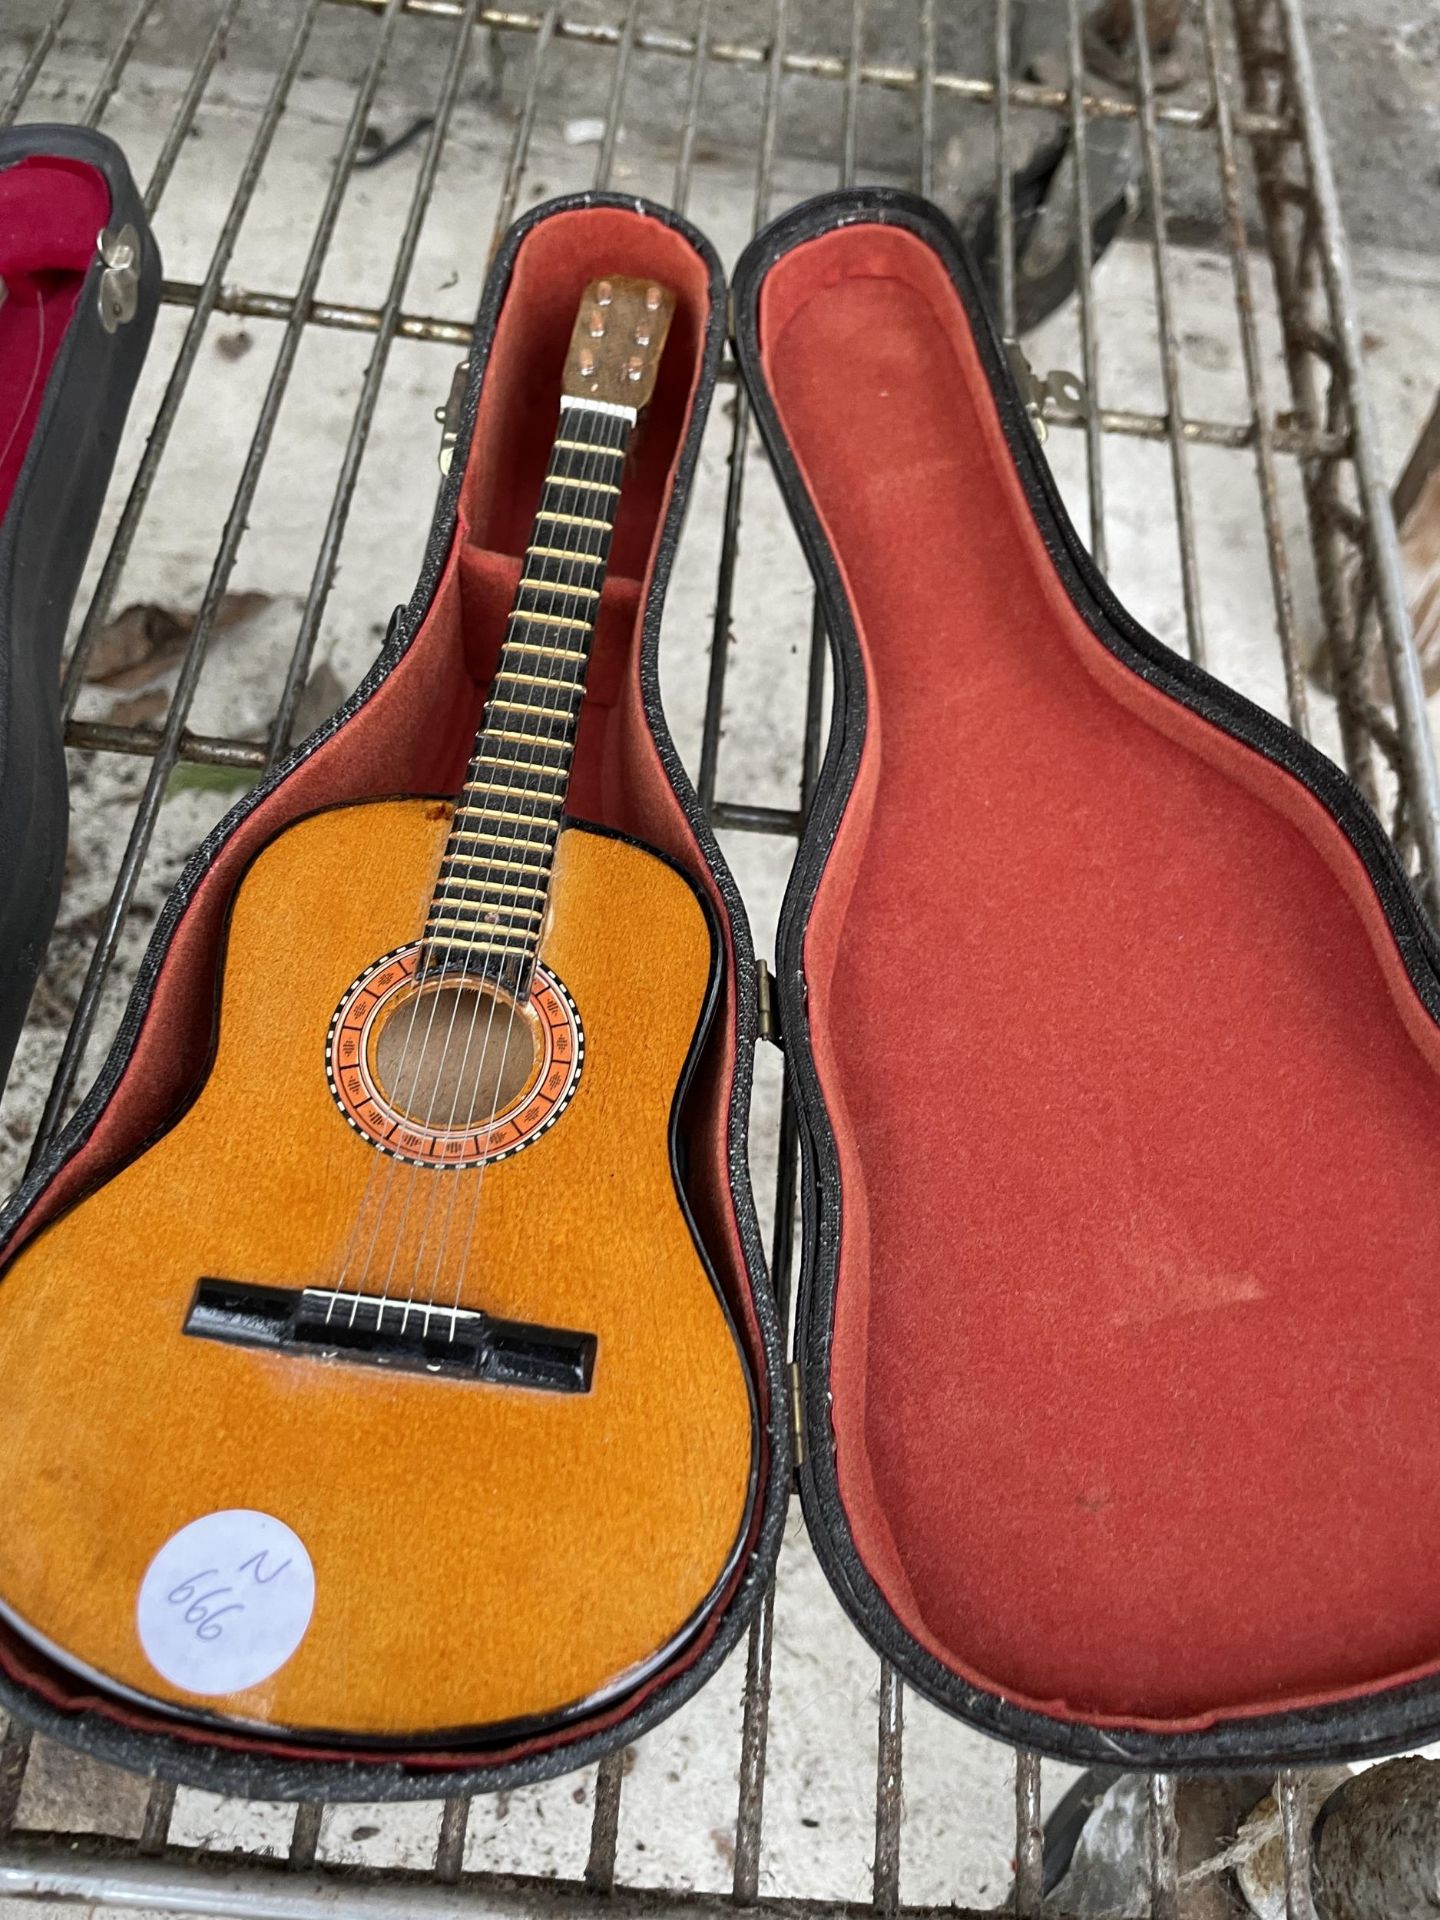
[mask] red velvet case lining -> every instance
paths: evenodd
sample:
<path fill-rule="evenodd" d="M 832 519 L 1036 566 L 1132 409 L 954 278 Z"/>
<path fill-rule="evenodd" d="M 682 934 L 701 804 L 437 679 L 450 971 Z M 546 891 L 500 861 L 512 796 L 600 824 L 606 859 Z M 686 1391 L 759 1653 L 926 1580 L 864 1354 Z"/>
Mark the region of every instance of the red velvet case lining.
<path fill-rule="evenodd" d="M 7 509 L 39 415 L 49 371 L 60 348 L 110 210 L 109 191 L 103 175 L 91 166 L 62 157 L 36 154 L 0 171 L 0 277 L 6 293 L 0 304 L 0 520 Z"/>
<path fill-rule="evenodd" d="M 638 838 L 673 858 L 714 900 L 726 947 L 723 996 L 687 1102 L 690 1202 L 747 1352 L 764 1416 L 767 1377 L 728 1176 L 728 1114 L 737 1034 L 729 922 L 717 887 L 662 766 L 644 714 L 640 682 L 640 624 L 696 390 L 710 294 L 706 265 L 682 236 L 647 215 L 610 208 L 586 208 L 549 216 L 523 238 L 498 320 L 461 493 L 456 537 L 426 618 L 409 648 L 365 705 L 317 748 L 230 833 L 174 931 L 124 1074 L 87 1141 L 59 1170 L 13 1235 L 6 1258 L 65 1205 L 120 1164 L 161 1125 L 193 1084 L 209 1049 L 219 939 L 236 882 L 257 850 L 287 822 L 323 806 L 398 792 L 458 792 L 501 642 L 554 431 L 560 374 L 578 300 L 588 280 L 605 274 L 656 277 L 675 290 L 679 302 L 659 375 L 627 472 L 577 744 L 569 811 Z M 0 1629 L 0 1665 L 57 1705 L 97 1709 L 128 1724 L 245 1750 L 261 1743 L 207 1734 L 101 1699 Z M 698 1656 L 718 1625 L 720 1609 L 670 1666 L 611 1709 L 566 1728 L 565 1738 L 613 1725 Z M 266 1742 L 265 1752 L 395 1762 L 394 1751 L 367 1755 Z M 416 1768 L 476 1764 L 474 1752 L 399 1755 Z M 554 1744 L 549 1734 L 482 1757 L 499 1765 Z"/>
<path fill-rule="evenodd" d="M 864 657 L 870 711 L 859 774 L 816 898 L 805 945 L 810 1033 L 843 1166 L 842 1235 L 830 1377 L 838 1485 L 855 1547 L 903 1627 L 957 1675 L 1057 1718 L 1174 1730 L 1314 1704 L 1440 1671 L 1440 1422 L 1440 1034 L 1415 994 L 1362 862 L 1330 815 L 1298 780 L 1142 680 L 1091 633 L 1054 570 L 1008 449 L 960 301 L 934 252 L 902 229 L 861 224 L 798 245 L 768 272 L 759 313 L 764 364 L 782 425 L 841 566 Z"/>

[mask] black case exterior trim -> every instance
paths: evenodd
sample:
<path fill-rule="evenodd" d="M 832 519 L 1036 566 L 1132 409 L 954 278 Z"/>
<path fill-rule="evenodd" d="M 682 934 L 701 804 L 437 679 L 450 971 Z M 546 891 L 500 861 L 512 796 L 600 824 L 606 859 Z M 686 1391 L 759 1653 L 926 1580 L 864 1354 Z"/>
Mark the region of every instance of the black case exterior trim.
<path fill-rule="evenodd" d="M 219 1793 L 274 1800 L 418 1800 L 506 1791 L 585 1767 L 637 1738 L 674 1712 L 719 1668 L 738 1640 L 769 1582 L 781 1541 L 790 1487 L 790 1437 L 783 1383 L 782 1336 L 753 1200 L 746 1147 L 758 1015 L 755 952 L 743 903 L 670 735 L 659 692 L 658 643 L 664 600 L 725 337 L 724 273 L 707 239 L 673 212 L 635 197 L 586 192 L 547 201 L 513 224 L 495 255 L 476 316 L 464 406 L 413 598 L 393 614 L 381 653 L 351 697 L 224 817 L 192 856 L 160 915 L 110 1053 L 87 1097 L 0 1214 L 1 1248 L 60 1167 L 88 1138 L 122 1078 L 176 926 L 223 845 L 252 810 L 368 702 L 409 648 L 428 613 L 447 560 L 495 326 L 522 242 L 546 218 L 606 206 L 656 220 L 681 235 L 708 266 L 710 302 L 699 382 L 657 552 L 640 635 L 640 679 L 645 716 L 661 762 L 721 897 L 731 936 L 736 994 L 736 1056 L 727 1122 L 729 1178 L 749 1286 L 764 1353 L 768 1465 L 758 1527 L 745 1567 L 708 1646 L 688 1665 L 610 1727 L 565 1737 L 538 1753 L 487 1765 L 480 1749 L 473 1765 L 444 1767 L 394 1761 L 316 1759 L 227 1747 L 131 1726 L 97 1710 L 61 1711 L 0 1673 L 0 1703 L 43 1734 L 83 1747 L 102 1761 Z"/>
<path fill-rule="evenodd" d="M 0 817 L 7 841 L 0 871 L 0 1082 L 3 1086 L 58 907 L 65 860 L 68 796 L 59 695 L 59 668 L 66 623 L 108 485 L 129 404 L 146 355 L 159 302 L 161 263 L 139 194 L 121 150 L 106 135 L 68 126 L 28 125 L 0 132 L 0 172 L 31 158 L 56 157 L 84 163 L 102 175 L 110 192 L 109 227 L 133 226 L 141 242 L 136 311 L 111 334 L 102 325 L 97 297 L 104 264 L 96 251 L 49 374 L 34 430 L 0 528 Z"/>
<path fill-rule="evenodd" d="M 838 1275 L 843 1200 L 837 1149 L 811 1049 L 803 945 L 809 918 L 860 764 L 867 727 L 866 687 L 859 642 L 839 566 L 805 487 L 768 389 L 759 343 L 759 300 L 768 269 L 792 249 L 845 225 L 878 224 L 904 228 L 926 243 L 945 267 L 971 328 L 1012 458 L 1056 572 L 1093 634 L 1119 661 L 1182 705 L 1289 772 L 1327 809 L 1363 861 L 1419 998 L 1440 1023 L 1440 941 L 1372 808 L 1347 774 L 1279 720 L 1174 652 L 1140 626 L 1111 594 L 1069 519 L 1031 428 L 973 267 L 954 229 L 932 204 L 904 192 L 875 188 L 837 191 L 805 202 L 760 233 L 741 256 L 732 285 L 732 322 L 742 379 L 816 582 L 830 640 L 835 686 L 830 728 L 816 795 L 785 894 L 777 938 L 777 992 L 801 1140 L 802 1243 L 795 1348 L 802 1370 L 803 1453 L 799 1476 L 803 1509 L 813 1544 L 836 1594 L 868 1640 L 919 1692 L 987 1734 L 1075 1764 L 1162 1770 L 1248 1770 L 1384 1754 L 1440 1738 L 1440 1681 L 1413 1682 L 1317 1708 L 1262 1715 L 1220 1716 L 1208 1727 L 1172 1732 L 1085 1724 L 1034 1712 L 964 1680 L 916 1641 L 897 1618 L 860 1557 L 840 1497 L 830 1416 L 829 1363 Z"/>

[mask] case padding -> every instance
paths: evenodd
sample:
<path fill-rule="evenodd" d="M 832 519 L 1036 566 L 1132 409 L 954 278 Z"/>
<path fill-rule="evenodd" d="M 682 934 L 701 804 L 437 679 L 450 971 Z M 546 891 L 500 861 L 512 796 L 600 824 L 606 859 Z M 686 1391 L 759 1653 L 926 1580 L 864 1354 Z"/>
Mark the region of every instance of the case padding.
<path fill-rule="evenodd" d="M 99 170 L 66 156 L 34 154 L 0 170 L 0 333 L 0 520 L 4 516 L 27 453 L 44 398 L 49 371 L 60 348 L 110 210 L 109 188 Z"/>
<path fill-rule="evenodd" d="M 955 243 L 923 204 L 873 194 L 794 215 L 737 276 L 741 359 L 827 599 L 840 670 L 827 779 L 836 793 L 801 856 L 781 958 L 788 1042 L 819 1153 L 806 1274 L 807 1515 L 851 1610 L 919 1685 L 986 1726 L 1067 1753 L 1222 1765 L 1246 1743 L 1204 1731 L 1270 1715 L 1249 1749 L 1298 1753 L 1395 1740 L 1440 1712 L 1414 1703 L 1333 1720 L 1318 1710 L 1402 1687 L 1440 1671 L 1440 1436 L 1433 1405 L 1440 1350 L 1440 1042 L 1434 941 L 1368 807 L 1337 768 L 1133 626 L 1094 575 L 1048 481 Z"/>

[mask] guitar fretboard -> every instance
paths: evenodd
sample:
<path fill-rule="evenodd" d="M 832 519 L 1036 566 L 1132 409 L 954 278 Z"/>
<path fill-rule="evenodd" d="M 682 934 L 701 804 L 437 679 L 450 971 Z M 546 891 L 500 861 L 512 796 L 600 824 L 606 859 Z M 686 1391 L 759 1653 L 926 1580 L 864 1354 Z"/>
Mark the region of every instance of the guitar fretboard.
<path fill-rule="evenodd" d="M 566 796 L 588 662 L 606 570 L 634 410 L 566 400 L 488 703 L 456 809 L 426 923 L 425 945 L 436 963 L 496 980 L 521 996 L 528 992 L 539 943 L 554 852 Z"/>

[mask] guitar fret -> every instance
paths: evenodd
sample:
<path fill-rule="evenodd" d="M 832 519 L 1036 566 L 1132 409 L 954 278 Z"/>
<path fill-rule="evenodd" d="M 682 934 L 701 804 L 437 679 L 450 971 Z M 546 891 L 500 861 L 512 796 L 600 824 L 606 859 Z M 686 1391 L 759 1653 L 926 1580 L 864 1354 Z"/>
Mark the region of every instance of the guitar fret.
<path fill-rule="evenodd" d="M 561 793 L 528 788 L 515 782 L 494 782 L 472 779 L 467 781 L 466 792 L 489 792 L 518 797 L 530 797 L 553 804 L 564 798 Z"/>
<path fill-rule="evenodd" d="M 455 829 L 452 834 L 453 840 L 468 843 L 497 845 L 517 849 L 516 853 L 505 859 L 496 859 L 491 863 L 505 869 L 518 864 L 522 869 L 531 863 L 518 858 L 518 850 L 534 850 L 542 855 L 540 865 L 544 865 L 549 848 L 545 841 L 517 841 L 514 836 L 474 832 L 468 829 L 463 830 Z"/>
<path fill-rule="evenodd" d="M 605 453 L 615 457 L 623 457 L 623 449 L 604 445 L 600 443 L 589 442 L 566 439 L 559 439 L 554 442 L 554 447 L 589 453 Z"/>
<path fill-rule="evenodd" d="M 598 589 L 522 576 L 518 582 L 518 586 L 542 589 L 551 593 L 564 594 L 598 600 L 601 596 Z"/>
<path fill-rule="evenodd" d="M 554 647 L 538 643 L 526 642 L 519 639 L 512 639 L 506 641 L 506 652 L 520 651 L 536 653 L 556 658 L 584 660 L 588 658 L 588 651 L 584 649 Z M 585 623 L 588 631 L 589 623 Z"/>
<path fill-rule="evenodd" d="M 563 781 L 569 777 L 566 768 L 552 766 L 546 763 L 492 754 L 478 754 L 473 757 L 471 765 L 488 764 L 526 773 L 547 774 Z M 539 740 L 532 740 L 531 745 L 539 745 Z"/>
<path fill-rule="evenodd" d="M 578 488 L 588 491 L 606 493 L 618 496 L 621 487 L 613 483 L 563 476 L 552 473 L 547 476 L 547 486 Z"/>
<path fill-rule="evenodd" d="M 612 524 L 610 520 L 559 513 L 541 509 L 536 516 L 537 520 L 544 520 L 566 525 L 586 527 L 600 530 L 608 534 L 612 531 Z M 601 556 L 583 556 L 595 560 L 599 562 Z"/>
<path fill-rule="evenodd" d="M 452 898 L 449 894 L 437 895 L 436 904 L 442 904 L 451 908 L 475 912 L 478 916 L 473 923 L 478 927 L 489 924 L 496 915 L 503 915 L 510 919 L 526 919 L 536 922 L 543 920 L 543 908 L 525 908 L 497 903 L 478 903 L 465 898 Z M 529 932 L 524 928 L 517 928 L 517 932 Z"/>
<path fill-rule="evenodd" d="M 511 618 L 529 623 L 561 627 L 587 632 L 591 630 L 593 622 L 576 617 L 547 615 L 521 609 L 517 609 L 512 612 Z"/>
<path fill-rule="evenodd" d="M 456 880 L 458 884 L 471 884 L 484 887 L 487 893 L 500 892 L 542 898 L 545 891 L 544 886 L 492 880 L 465 882 L 452 875 L 441 874 L 441 885 L 450 880 Z M 458 864 L 468 867 L 488 867 L 498 864 L 504 871 L 505 863 L 483 857 L 455 854 L 446 854 L 444 863 L 451 865 Z"/>
<path fill-rule="evenodd" d="M 467 803 L 458 809 L 455 818 L 495 818 L 516 820 L 528 825 L 540 825 L 547 824 L 546 816 L 542 814 L 527 813 L 507 808 L 484 805 L 474 806 Z"/>
<path fill-rule="evenodd" d="M 605 564 L 603 556 L 590 554 L 579 550 L 557 548 L 543 545 L 531 544 L 526 550 L 527 556 L 532 554 L 569 561 L 579 561 L 591 566 L 601 567 Z"/>
<path fill-rule="evenodd" d="M 532 746 L 549 747 L 557 751 L 568 751 L 568 741 L 564 739 L 547 740 L 536 735 L 533 731 L 529 732 L 488 727 L 486 731 L 489 738 L 515 741 Z"/>
<path fill-rule="evenodd" d="M 489 703 L 490 709 L 517 712 L 525 712 L 552 719 L 568 720 L 569 715 L 562 707 L 492 697 Z M 573 694 L 583 691 L 577 683 L 566 689 Z"/>
<path fill-rule="evenodd" d="M 512 957 L 521 957 L 529 951 L 530 943 L 528 938 L 516 944 L 499 944 L 489 941 L 442 939 L 432 943 L 450 948 L 472 952 L 489 952 Z M 465 923 L 438 918 L 431 921 L 433 927 L 453 926 L 461 931 L 465 931 Z"/>
<path fill-rule="evenodd" d="M 497 674 L 497 678 L 543 687 L 564 687 L 570 690 L 577 690 L 580 683 L 569 681 L 558 675 L 540 675 L 521 672 L 502 666 Z"/>
<path fill-rule="evenodd" d="M 475 895 L 488 902 L 492 888 L 487 882 L 466 880 L 456 876 L 442 876 L 440 886 L 447 898 L 457 889 L 461 895 Z M 502 902 L 491 902 L 492 910 L 509 914 L 521 914 L 538 919 L 543 917 L 543 909 L 538 906 L 526 906 L 517 902 L 510 904 Z M 469 906 L 472 902 L 467 898 L 461 898 L 455 904 Z M 527 889 L 533 898 L 543 897 L 537 890 Z M 517 891 L 512 888 L 502 888 L 503 891 Z"/>

